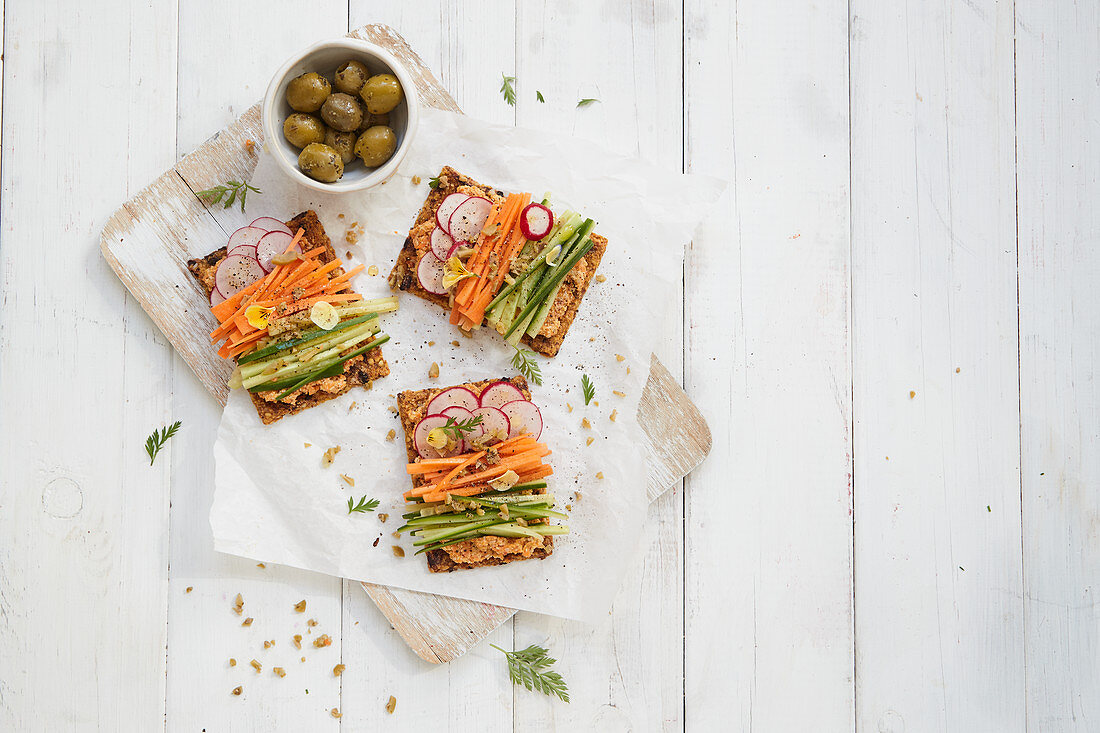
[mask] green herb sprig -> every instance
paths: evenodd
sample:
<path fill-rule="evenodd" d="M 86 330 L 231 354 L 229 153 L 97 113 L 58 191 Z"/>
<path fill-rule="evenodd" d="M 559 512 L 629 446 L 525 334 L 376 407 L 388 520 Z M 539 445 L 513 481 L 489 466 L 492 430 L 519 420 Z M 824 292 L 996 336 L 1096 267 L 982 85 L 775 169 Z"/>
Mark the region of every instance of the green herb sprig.
<path fill-rule="evenodd" d="M 436 176 L 429 179 L 429 187 L 432 189 L 438 189 L 440 185 L 440 180 L 438 176 Z"/>
<path fill-rule="evenodd" d="M 513 85 L 516 81 L 516 77 L 507 76 L 502 73 L 502 84 L 500 90 L 507 104 L 514 107 L 516 102 L 516 94 Z"/>
<path fill-rule="evenodd" d="M 600 102 L 600 100 L 596 98 L 586 98 L 579 100 L 576 106 L 579 108 L 588 106 L 594 103 Z"/>
<path fill-rule="evenodd" d="M 559 673 L 547 669 L 558 661 L 549 657 L 547 649 L 534 645 L 522 650 L 509 652 L 495 645 L 490 646 L 505 654 L 507 660 L 510 680 L 515 684 L 521 684 L 528 690 L 536 691 L 548 695 L 555 695 L 566 703 L 570 701 L 567 685 Z"/>
<path fill-rule="evenodd" d="M 181 421 L 177 421 L 170 426 L 163 427 L 159 430 L 155 430 L 147 439 L 145 444 L 145 448 L 150 460 L 150 465 L 152 466 L 157 455 L 168 439 L 174 436 L 181 426 Z"/>
<path fill-rule="evenodd" d="M 354 497 L 350 497 L 347 503 L 349 515 L 354 512 L 364 513 L 372 511 L 378 507 L 380 502 L 376 499 L 370 499 L 369 501 L 365 495 L 355 504 Z"/>
<path fill-rule="evenodd" d="M 536 93 L 537 101 L 541 103 L 545 103 L 545 100 L 543 95 L 541 91 L 536 90 Z"/>
<path fill-rule="evenodd" d="M 245 211 L 245 204 L 247 193 L 251 191 L 262 195 L 260 190 L 244 182 L 234 181 L 228 181 L 227 183 L 205 190 L 197 192 L 197 195 L 209 204 L 221 203 L 225 197 L 223 208 L 227 209 L 239 200 L 241 212 Z"/>
<path fill-rule="evenodd" d="M 542 386 L 543 381 L 540 368 L 533 353 L 527 350 L 514 346 L 515 352 L 511 360 L 512 366 L 527 379 L 537 385 Z"/>
<path fill-rule="evenodd" d="M 581 382 L 583 394 L 586 406 L 590 404 L 595 395 L 595 389 L 594 385 L 586 373 L 582 377 Z"/>
<path fill-rule="evenodd" d="M 478 426 L 483 423 L 484 415 L 476 415 L 461 421 L 456 420 L 448 415 L 447 422 L 442 429 L 452 436 L 455 440 L 461 440 L 464 434 L 471 432 Z"/>

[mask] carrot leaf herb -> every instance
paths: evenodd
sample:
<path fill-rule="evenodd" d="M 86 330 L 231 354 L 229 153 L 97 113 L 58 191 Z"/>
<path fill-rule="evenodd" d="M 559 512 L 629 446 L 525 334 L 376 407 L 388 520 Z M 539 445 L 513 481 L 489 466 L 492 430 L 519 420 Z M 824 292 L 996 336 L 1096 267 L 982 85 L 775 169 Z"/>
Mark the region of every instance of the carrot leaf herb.
<path fill-rule="evenodd" d="M 506 76 L 502 72 L 502 84 L 500 90 L 507 104 L 514 107 L 516 100 L 516 94 L 513 84 L 517 81 L 515 77 Z"/>
<path fill-rule="evenodd" d="M 596 98 L 586 98 L 579 100 L 576 106 L 579 108 L 588 106 L 594 103 L 600 102 L 600 100 Z"/>
<path fill-rule="evenodd" d="M 245 211 L 245 202 L 248 191 L 263 194 L 259 189 L 251 186 L 247 183 L 236 181 L 228 181 L 228 183 L 195 193 L 208 204 L 220 204 L 225 197 L 223 208 L 228 209 L 235 202 L 239 200 L 241 212 Z"/>
<path fill-rule="evenodd" d="M 437 189 L 440 185 L 440 180 L 438 176 L 430 177 L 429 184 L 430 189 Z"/>
<path fill-rule="evenodd" d="M 512 366 L 527 379 L 537 385 L 541 386 L 543 382 L 540 368 L 533 353 L 527 350 L 517 347 L 512 347 L 516 350 L 511 360 Z"/>
<path fill-rule="evenodd" d="M 541 91 L 536 90 L 536 93 L 537 101 L 541 103 L 545 103 L 545 100 L 543 95 Z"/>
<path fill-rule="evenodd" d="M 587 374 L 583 374 L 581 382 L 583 394 L 586 407 L 591 402 L 595 395 L 595 387 Z"/>
<path fill-rule="evenodd" d="M 174 436 L 181 426 L 181 421 L 177 421 L 170 426 L 164 426 L 160 430 L 156 430 L 146 439 L 145 448 L 150 460 L 150 465 L 153 465 L 155 458 L 168 439 Z"/>
<path fill-rule="evenodd" d="M 548 656 L 548 650 L 534 644 L 522 650 L 509 652 L 495 645 L 490 646 L 505 654 L 507 660 L 510 680 L 515 684 L 522 684 L 526 689 L 556 696 L 565 702 L 569 703 L 569 694 L 567 685 L 558 672 L 547 669 L 558 661 Z"/>
<path fill-rule="evenodd" d="M 372 498 L 369 501 L 365 495 L 356 504 L 354 497 L 350 497 L 347 503 L 349 515 L 354 512 L 363 513 L 372 511 L 379 506 L 379 500 Z"/>
<path fill-rule="evenodd" d="M 463 439 L 463 434 L 471 432 L 484 421 L 483 415 L 477 415 L 460 421 L 455 420 L 455 418 L 448 416 L 447 423 L 441 428 L 457 440 Z"/>

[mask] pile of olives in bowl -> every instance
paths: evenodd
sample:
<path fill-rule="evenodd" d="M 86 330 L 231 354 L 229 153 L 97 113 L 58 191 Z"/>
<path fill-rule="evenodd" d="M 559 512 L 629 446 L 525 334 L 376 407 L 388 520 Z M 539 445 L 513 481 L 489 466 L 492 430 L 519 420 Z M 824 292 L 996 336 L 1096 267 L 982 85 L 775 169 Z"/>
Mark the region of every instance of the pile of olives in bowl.
<path fill-rule="evenodd" d="M 379 167 L 392 157 L 397 148 L 398 139 L 390 124 L 389 115 L 403 100 L 403 90 L 397 77 L 390 73 L 370 74 L 365 63 L 352 59 L 344 62 L 338 67 L 332 80 L 316 72 L 306 72 L 291 80 L 286 87 L 286 102 L 293 111 L 283 122 L 283 134 L 286 140 L 301 151 L 298 158 L 299 169 L 313 179 L 327 183 L 338 181 L 344 175 L 345 167 L 354 164 L 357 158 L 368 168 Z"/>

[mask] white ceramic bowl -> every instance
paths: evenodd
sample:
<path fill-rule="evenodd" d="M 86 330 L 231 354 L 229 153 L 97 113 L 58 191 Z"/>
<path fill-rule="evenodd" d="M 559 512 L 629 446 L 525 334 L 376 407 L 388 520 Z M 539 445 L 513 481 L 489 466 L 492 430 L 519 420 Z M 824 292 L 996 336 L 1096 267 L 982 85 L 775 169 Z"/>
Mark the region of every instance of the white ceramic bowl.
<path fill-rule="evenodd" d="M 292 57 L 276 72 L 269 85 L 263 102 L 262 115 L 265 143 L 279 166 L 290 177 L 301 184 L 320 191 L 338 193 L 365 190 L 386 181 L 396 170 L 407 153 L 417 130 L 419 105 L 415 87 L 406 69 L 386 50 L 372 43 L 352 38 L 340 38 L 315 44 Z M 286 102 L 286 88 L 290 81 L 301 74 L 312 71 L 325 75 L 332 83 L 337 67 L 351 58 L 365 63 L 371 75 L 389 72 L 397 77 L 402 87 L 404 99 L 389 115 L 390 126 L 397 136 L 397 148 L 390 160 L 376 168 L 366 168 L 359 158 L 347 165 L 343 177 L 334 183 L 324 183 L 308 177 L 297 166 L 299 150 L 287 142 L 283 134 L 283 121 L 294 112 Z"/>

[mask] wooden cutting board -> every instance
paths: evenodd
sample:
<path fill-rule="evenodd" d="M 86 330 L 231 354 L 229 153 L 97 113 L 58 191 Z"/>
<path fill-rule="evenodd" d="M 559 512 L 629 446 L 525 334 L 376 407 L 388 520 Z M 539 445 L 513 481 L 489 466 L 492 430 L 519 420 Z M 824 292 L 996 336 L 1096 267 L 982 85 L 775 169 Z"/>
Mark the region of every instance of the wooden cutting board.
<path fill-rule="evenodd" d="M 186 269 L 186 261 L 223 245 L 232 229 L 219 223 L 220 207 L 212 211 L 193 193 L 230 180 L 249 180 L 258 159 L 245 143 L 251 140 L 258 150 L 264 140 L 258 103 L 113 213 L 103 231 L 100 244 L 103 256 L 213 396 L 224 406 L 228 395 L 229 364 L 217 356 L 207 336 L 216 324 L 208 310 L 207 298 Z M 363 588 L 418 656 L 432 663 L 448 662 L 462 655 L 515 613 L 513 608 L 364 583 Z M 711 449 L 709 426 L 669 372 L 654 356 L 649 377 L 639 405 L 638 417 L 647 438 L 649 496 L 652 501 L 698 465 Z M 423 105 L 460 113 L 458 105 L 402 37 L 387 25 L 367 25 L 347 34 L 385 47 L 403 63 L 415 81 Z"/>

